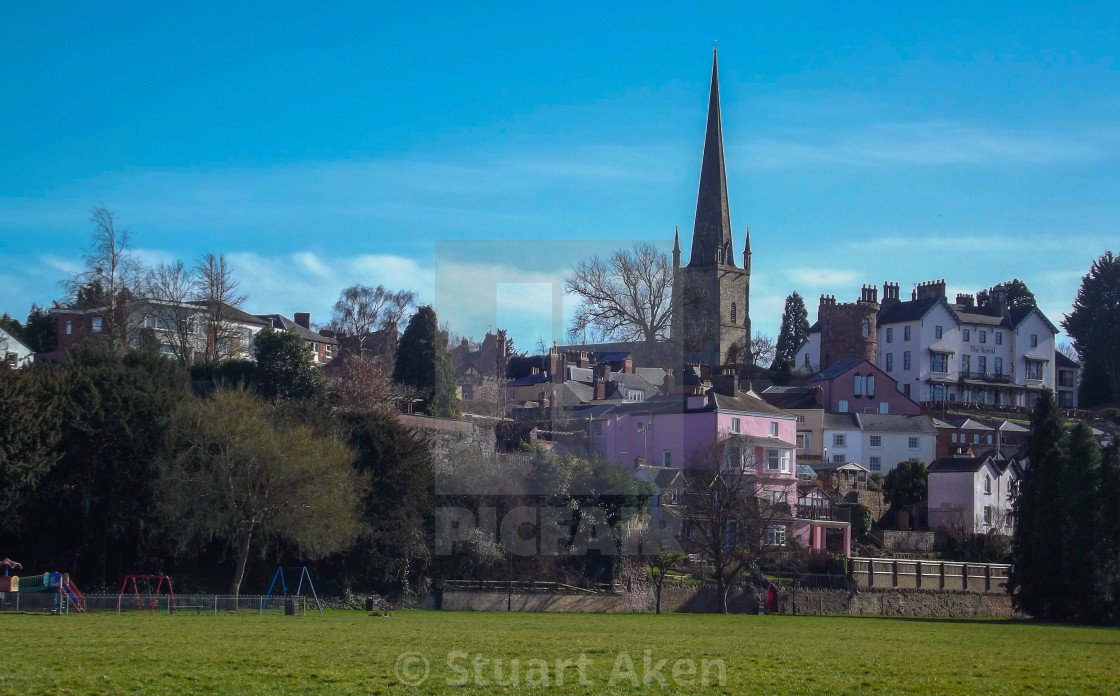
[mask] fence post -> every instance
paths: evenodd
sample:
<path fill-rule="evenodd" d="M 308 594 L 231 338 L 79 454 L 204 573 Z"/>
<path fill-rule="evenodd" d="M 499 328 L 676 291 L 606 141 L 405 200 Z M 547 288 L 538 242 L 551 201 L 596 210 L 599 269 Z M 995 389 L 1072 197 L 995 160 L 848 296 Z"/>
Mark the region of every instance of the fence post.
<path fill-rule="evenodd" d="M 939 562 L 939 570 L 940 588 L 938 589 L 945 590 L 945 566 L 944 562 Z"/>
<path fill-rule="evenodd" d="M 214 615 L 217 616 L 218 614 L 218 597 L 215 593 L 214 598 Z"/>

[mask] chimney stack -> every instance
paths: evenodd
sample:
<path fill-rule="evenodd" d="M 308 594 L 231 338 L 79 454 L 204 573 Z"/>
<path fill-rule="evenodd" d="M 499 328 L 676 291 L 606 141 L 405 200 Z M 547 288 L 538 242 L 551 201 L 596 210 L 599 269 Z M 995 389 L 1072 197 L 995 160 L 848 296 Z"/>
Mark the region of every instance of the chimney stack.
<path fill-rule="evenodd" d="M 298 312 L 294 314 L 294 322 L 298 325 L 306 329 L 310 330 L 310 313 L 304 312 Z"/>
<path fill-rule="evenodd" d="M 625 374 L 633 374 L 633 364 L 632 357 L 628 356 L 622 360 L 622 372 Z"/>

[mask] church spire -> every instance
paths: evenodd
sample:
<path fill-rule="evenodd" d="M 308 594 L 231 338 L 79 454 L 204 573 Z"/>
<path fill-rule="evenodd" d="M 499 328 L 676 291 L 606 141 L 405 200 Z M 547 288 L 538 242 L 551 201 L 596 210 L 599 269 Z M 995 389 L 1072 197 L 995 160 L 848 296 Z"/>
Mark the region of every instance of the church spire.
<path fill-rule="evenodd" d="M 743 255 L 743 267 L 749 276 L 751 270 L 751 260 L 752 254 L 750 240 L 750 230 L 748 225 L 745 234 L 745 241 Z"/>
<path fill-rule="evenodd" d="M 717 264 L 734 266 L 723 144 L 719 96 L 717 58 L 713 50 L 713 63 L 705 140 L 701 170 L 690 260 L 689 266 L 711 266 Z"/>
<path fill-rule="evenodd" d="M 675 225 L 674 236 L 673 259 L 673 267 L 675 272 L 680 266 L 680 262 L 681 252 L 679 240 L 679 228 Z"/>

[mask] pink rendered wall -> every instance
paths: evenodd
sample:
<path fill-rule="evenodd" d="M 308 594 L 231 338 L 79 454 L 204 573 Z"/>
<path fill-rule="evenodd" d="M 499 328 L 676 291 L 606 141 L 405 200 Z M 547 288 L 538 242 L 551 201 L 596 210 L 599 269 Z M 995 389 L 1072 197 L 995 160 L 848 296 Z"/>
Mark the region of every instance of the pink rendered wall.
<path fill-rule="evenodd" d="M 642 456 L 648 464 L 659 466 L 662 462 L 662 453 L 666 450 L 671 451 L 671 466 L 682 466 L 688 455 L 700 444 L 714 436 L 715 413 L 710 412 L 658 414 L 651 415 L 629 414 L 610 421 L 609 429 L 604 423 L 603 451 L 604 455 L 621 463 L 625 468 L 633 469 L 636 457 Z M 647 427 L 644 433 L 638 430 L 638 424 L 652 422 L 652 427 Z"/>
<path fill-rule="evenodd" d="M 848 401 L 848 411 L 853 412 L 864 412 L 864 408 L 874 408 L 877 413 L 881 402 L 887 402 L 889 414 L 920 415 L 921 407 L 898 390 L 896 381 L 887 373 L 868 362 L 863 362 L 831 380 L 821 380 L 826 411 L 838 412 L 839 401 L 844 400 Z M 855 396 L 854 378 L 857 373 L 865 377 L 869 374 L 875 375 L 874 396 L 870 398 L 863 396 Z"/>

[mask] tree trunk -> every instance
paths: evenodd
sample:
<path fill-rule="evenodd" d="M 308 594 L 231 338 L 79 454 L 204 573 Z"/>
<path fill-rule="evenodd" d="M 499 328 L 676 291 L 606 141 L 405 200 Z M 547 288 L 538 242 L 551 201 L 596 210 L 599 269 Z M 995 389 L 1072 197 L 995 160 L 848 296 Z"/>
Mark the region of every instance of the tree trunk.
<path fill-rule="evenodd" d="M 719 602 L 719 612 L 723 614 L 729 613 L 728 611 L 727 596 L 728 588 L 722 570 L 717 569 L 716 573 L 717 587 L 717 595 Z"/>
<path fill-rule="evenodd" d="M 661 611 L 661 600 L 663 581 L 663 577 L 658 581 L 655 580 L 655 613 L 660 615 Z"/>
<path fill-rule="evenodd" d="M 239 595 L 239 591 L 244 575 L 249 555 L 252 535 L 251 529 L 246 534 L 244 539 L 237 551 L 237 563 L 236 570 L 230 585 L 230 592 L 236 599 Z"/>

